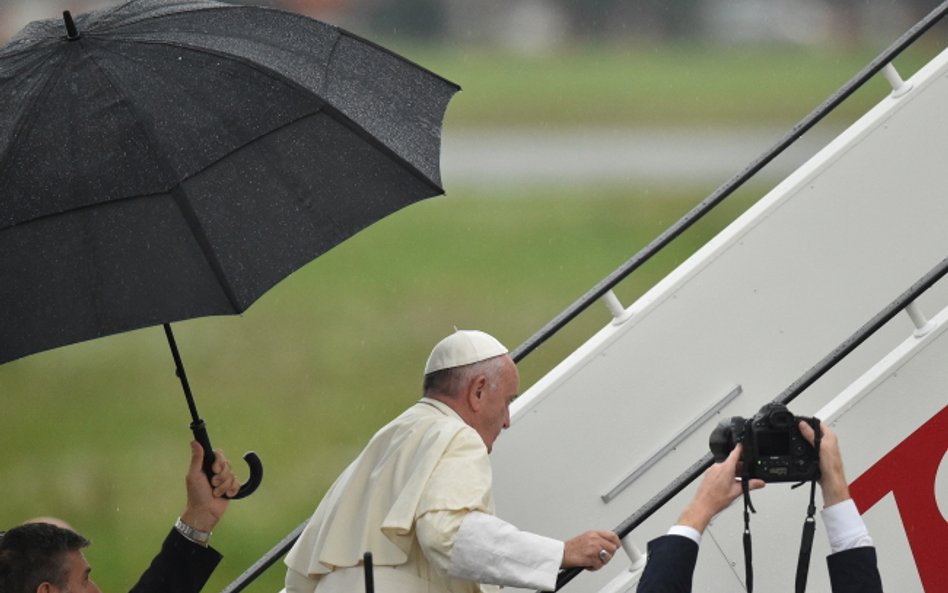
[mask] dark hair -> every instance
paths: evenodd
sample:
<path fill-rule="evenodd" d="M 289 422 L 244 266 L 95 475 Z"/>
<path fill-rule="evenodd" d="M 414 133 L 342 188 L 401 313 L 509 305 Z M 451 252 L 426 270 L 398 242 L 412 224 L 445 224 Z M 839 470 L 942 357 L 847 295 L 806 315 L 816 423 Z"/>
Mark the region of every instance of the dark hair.
<path fill-rule="evenodd" d="M 30 523 L 13 528 L 0 537 L 0 593 L 34 593 L 42 582 L 49 582 L 60 588 L 65 588 L 68 575 L 68 567 L 66 563 L 66 554 L 88 546 L 90 542 L 76 532 L 45 523 Z"/>

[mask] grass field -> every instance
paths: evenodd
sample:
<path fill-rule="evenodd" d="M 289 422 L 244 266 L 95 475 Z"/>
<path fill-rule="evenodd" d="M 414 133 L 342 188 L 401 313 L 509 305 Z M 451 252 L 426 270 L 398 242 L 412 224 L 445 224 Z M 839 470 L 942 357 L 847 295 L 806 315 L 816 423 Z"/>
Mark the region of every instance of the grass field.
<path fill-rule="evenodd" d="M 542 55 L 500 55 L 493 51 L 449 50 L 436 53 L 405 47 L 404 54 L 462 86 L 462 92 L 453 100 L 447 119 L 448 126 L 554 126 L 561 125 L 654 126 L 684 126 L 708 124 L 790 126 L 809 113 L 871 61 L 884 47 L 833 49 L 790 46 L 730 47 L 676 46 L 580 47 Z M 837 110 L 834 121 L 851 121 L 890 90 L 884 79 L 874 80 Z M 905 79 L 940 49 L 931 42 L 916 44 L 894 62 Z"/>
<path fill-rule="evenodd" d="M 671 187 L 643 194 L 630 187 L 528 187 L 487 195 L 478 186 L 456 187 L 446 178 L 448 195 L 417 204 L 384 220 L 310 264 L 274 288 L 241 317 L 211 318 L 177 324 L 176 331 L 195 394 L 215 445 L 224 448 L 243 476 L 242 451 L 254 448 L 264 460 L 267 475 L 258 494 L 234 504 L 213 539 L 226 558 L 206 590 L 218 591 L 309 515 L 324 490 L 374 430 L 418 397 L 421 368 L 432 344 L 455 326 L 483 328 L 514 348 L 708 194 L 715 187 Z M 64 517 L 96 543 L 88 552 L 103 591 L 126 590 L 145 566 L 183 505 L 183 476 L 188 458 L 188 415 L 161 329 L 152 328 L 35 355 L 0 367 L 3 412 L 0 416 L 0 478 L 4 486 L 0 525 L 8 526 L 38 514 Z M 753 51 L 667 48 L 575 50 L 546 60 L 484 53 L 439 52 L 406 48 L 408 55 L 466 88 L 450 107 L 446 126 L 688 124 L 793 124 L 862 66 L 876 51 L 824 53 L 777 50 Z M 767 189 L 754 186 L 741 193 L 617 289 L 627 305 Z M 595 307 L 520 365 L 524 389 L 609 319 L 604 307 Z M 269 593 L 279 589 L 283 573 L 278 567 L 248 590 Z M 855 114 L 886 91 L 877 84 L 851 109 Z M 906 76 L 923 60 L 909 56 Z"/>

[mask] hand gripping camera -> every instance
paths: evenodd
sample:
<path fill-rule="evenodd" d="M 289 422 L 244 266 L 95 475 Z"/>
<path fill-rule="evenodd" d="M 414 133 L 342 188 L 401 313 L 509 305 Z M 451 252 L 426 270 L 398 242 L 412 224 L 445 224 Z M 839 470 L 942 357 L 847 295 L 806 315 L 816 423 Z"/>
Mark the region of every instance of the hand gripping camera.
<path fill-rule="evenodd" d="M 712 432 L 708 444 L 716 462 L 722 462 L 738 443 L 743 443 L 744 474 L 768 482 L 801 482 L 820 479 L 818 451 L 803 438 L 798 426 L 800 420 L 806 421 L 816 431 L 820 431 L 818 419 L 794 416 L 784 405 L 777 403 L 768 403 L 752 418 L 733 417 L 720 423 Z"/>
<path fill-rule="evenodd" d="M 750 500 L 749 479 L 756 478 L 768 482 L 797 482 L 797 486 L 811 480 L 810 498 L 802 537 L 796 577 L 796 591 L 805 591 L 815 524 L 815 485 L 820 476 L 819 464 L 820 424 L 818 418 L 796 417 L 782 404 L 772 402 L 764 405 L 752 419 L 733 417 L 720 423 L 713 431 L 709 440 L 710 449 L 716 462 L 723 462 L 738 443 L 743 444 L 741 474 L 744 499 L 744 531 L 743 540 L 745 559 L 745 585 L 748 593 L 753 593 L 753 572 L 751 558 L 750 512 L 756 512 Z M 799 421 L 806 421 L 816 432 L 815 447 L 809 444 L 803 437 L 799 429 Z"/>

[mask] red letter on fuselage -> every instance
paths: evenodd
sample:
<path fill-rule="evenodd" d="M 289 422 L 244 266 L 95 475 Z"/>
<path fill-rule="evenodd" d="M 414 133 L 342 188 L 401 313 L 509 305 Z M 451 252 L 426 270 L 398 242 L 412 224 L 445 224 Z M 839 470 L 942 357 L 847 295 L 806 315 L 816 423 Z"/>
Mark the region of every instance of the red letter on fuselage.
<path fill-rule="evenodd" d="M 948 405 L 934 416 L 860 476 L 850 486 L 850 492 L 860 512 L 864 513 L 889 493 L 893 493 L 924 589 L 928 593 L 948 593 L 948 572 L 945 568 L 945 549 L 948 544 L 948 523 L 939 509 L 935 491 L 937 471 L 948 448 Z"/>

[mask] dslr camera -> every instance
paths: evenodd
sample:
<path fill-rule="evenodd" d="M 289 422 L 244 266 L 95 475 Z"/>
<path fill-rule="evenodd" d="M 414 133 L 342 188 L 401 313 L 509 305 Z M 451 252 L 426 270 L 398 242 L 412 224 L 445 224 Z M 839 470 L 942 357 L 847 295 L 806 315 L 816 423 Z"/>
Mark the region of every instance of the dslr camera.
<path fill-rule="evenodd" d="M 820 476 L 818 451 L 804 439 L 798 427 L 799 421 L 806 421 L 815 431 L 819 431 L 819 419 L 794 416 L 784 405 L 777 403 L 768 403 L 752 418 L 733 417 L 719 423 L 710 436 L 709 445 L 716 462 L 724 461 L 738 442 L 743 444 L 744 473 L 767 482 L 800 482 L 817 480 Z"/>

